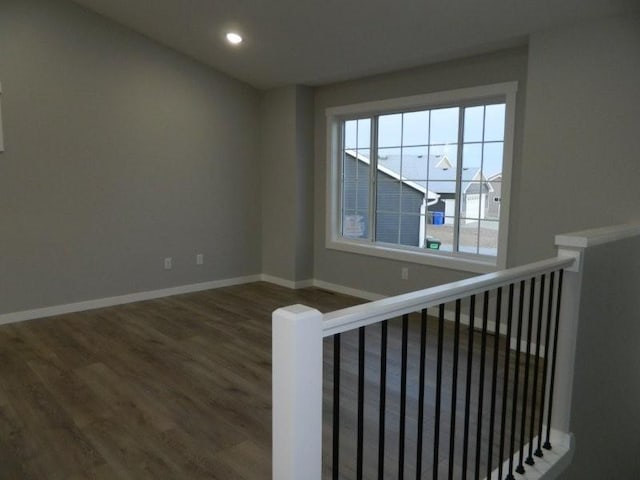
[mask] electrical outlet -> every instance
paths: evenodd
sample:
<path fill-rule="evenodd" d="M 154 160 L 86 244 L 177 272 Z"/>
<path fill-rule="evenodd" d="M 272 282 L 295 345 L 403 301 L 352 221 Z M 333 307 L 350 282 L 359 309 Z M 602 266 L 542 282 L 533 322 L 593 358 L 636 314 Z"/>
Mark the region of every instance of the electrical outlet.
<path fill-rule="evenodd" d="M 204 263 L 204 255 L 200 253 L 196 255 L 196 264 L 199 265 L 203 265 Z"/>
<path fill-rule="evenodd" d="M 408 280 L 409 275 L 409 271 L 408 267 L 402 267 L 401 272 L 401 279 L 404 280 Z"/>
<path fill-rule="evenodd" d="M 164 259 L 164 268 L 165 270 L 169 270 L 172 269 L 172 257 L 168 257 Z"/>

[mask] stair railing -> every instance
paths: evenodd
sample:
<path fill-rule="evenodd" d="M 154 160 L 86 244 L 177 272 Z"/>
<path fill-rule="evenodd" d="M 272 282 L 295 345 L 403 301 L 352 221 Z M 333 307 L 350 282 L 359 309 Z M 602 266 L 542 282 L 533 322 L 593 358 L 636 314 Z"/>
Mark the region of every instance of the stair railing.
<path fill-rule="evenodd" d="M 273 478 L 279 480 L 318 480 L 323 477 L 323 430 L 324 434 L 324 477 L 333 479 L 412 478 L 484 478 L 511 479 L 517 473 L 548 468 L 543 459 L 555 440 L 567 442 L 578 299 L 580 289 L 579 254 L 563 249 L 556 258 L 359 305 L 325 314 L 300 304 L 273 312 Z M 400 346 L 393 351 L 389 346 L 394 332 L 398 332 Z"/>

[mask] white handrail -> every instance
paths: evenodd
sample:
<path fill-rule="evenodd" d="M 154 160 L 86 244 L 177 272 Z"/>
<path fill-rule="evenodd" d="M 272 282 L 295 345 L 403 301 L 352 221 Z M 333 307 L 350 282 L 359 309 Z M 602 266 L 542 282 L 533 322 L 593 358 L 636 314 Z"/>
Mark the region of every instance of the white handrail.
<path fill-rule="evenodd" d="M 483 275 L 471 278 L 379 300 L 331 312 L 324 315 L 322 324 L 323 338 L 352 330 L 423 309 L 429 308 L 484 292 L 493 289 L 563 268 L 568 268 L 574 264 L 576 258 L 562 257 L 556 257 L 526 265 Z"/>

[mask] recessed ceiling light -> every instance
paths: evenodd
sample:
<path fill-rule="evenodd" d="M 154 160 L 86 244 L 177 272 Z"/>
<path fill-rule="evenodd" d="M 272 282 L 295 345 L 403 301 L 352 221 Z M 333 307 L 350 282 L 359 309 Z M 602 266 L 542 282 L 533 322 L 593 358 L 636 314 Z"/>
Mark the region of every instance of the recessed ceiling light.
<path fill-rule="evenodd" d="M 237 45 L 241 43 L 242 43 L 243 40 L 242 36 L 237 33 L 233 32 L 229 32 L 226 34 L 226 38 L 229 43 L 233 45 Z"/>

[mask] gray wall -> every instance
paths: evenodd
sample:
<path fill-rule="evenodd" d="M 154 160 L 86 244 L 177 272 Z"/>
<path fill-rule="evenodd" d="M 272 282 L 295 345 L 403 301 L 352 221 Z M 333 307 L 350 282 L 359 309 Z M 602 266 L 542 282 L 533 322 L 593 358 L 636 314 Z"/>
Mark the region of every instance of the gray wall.
<path fill-rule="evenodd" d="M 296 190 L 295 173 L 295 155 L 296 145 L 295 140 L 296 124 L 295 106 L 296 102 L 295 87 L 284 87 L 265 92 L 261 99 L 260 134 L 261 139 L 260 150 L 262 187 L 262 271 L 266 274 L 293 281 L 295 274 L 296 220 L 295 207 Z"/>
<path fill-rule="evenodd" d="M 556 233 L 638 219 L 640 202 L 637 122 L 640 90 L 640 44 L 638 18 L 613 18 L 532 35 L 529 49 L 521 48 L 313 89 L 295 86 L 263 93 L 183 57 L 101 17 L 63 0 L 4 0 L 0 5 L 0 76 L 7 152 L 0 154 L 0 313 L 263 272 L 291 280 L 318 279 L 378 293 L 392 294 L 469 277 L 467 272 L 410 264 L 409 281 L 400 281 L 401 262 L 325 249 L 326 138 L 324 114 L 326 107 L 512 80 L 519 81 L 509 243 L 509 265 L 520 264 L 553 254 L 552 236 Z M 161 259 L 173 256 L 174 270 L 164 271 Z M 195 253 L 205 253 L 205 266 L 195 266 Z"/>
<path fill-rule="evenodd" d="M 635 238 L 591 248 L 586 251 L 577 341 L 572 408 L 570 424 L 576 440 L 576 450 L 573 462 L 561 478 L 566 479 L 587 479 L 640 478 L 640 465 L 638 428 L 640 424 L 640 320 L 640 297 L 637 292 L 640 281 L 640 239 Z"/>
<path fill-rule="evenodd" d="M 615 224 L 640 219 L 640 137 L 638 133 L 640 109 L 640 20 L 637 16 L 626 18 L 605 18 L 589 23 L 532 35 L 530 42 L 524 148 L 518 188 L 513 190 L 518 204 L 513 205 L 511 228 L 512 263 L 521 264 L 553 255 L 553 234 Z"/>
<path fill-rule="evenodd" d="M 520 178 L 519 169 L 521 154 L 523 123 L 524 119 L 527 63 L 527 48 L 518 48 L 489 55 L 479 56 L 381 76 L 321 87 L 316 90 L 315 131 L 315 215 L 314 277 L 321 280 L 381 294 L 393 294 L 414 290 L 469 277 L 468 273 L 428 266 L 409 264 L 409 281 L 400 281 L 400 271 L 404 263 L 396 261 L 325 249 L 326 163 L 326 126 L 325 111 L 328 107 L 439 91 L 509 81 L 518 81 L 519 87 L 517 100 L 513 190 L 518 191 Z M 518 199 L 514 198 L 511 207 L 511 214 L 518 209 Z M 515 247 L 510 241 L 510 249 Z"/>
<path fill-rule="evenodd" d="M 509 228 L 508 266 L 520 265 L 554 255 L 553 235 L 557 234 L 640 219 L 640 175 L 638 121 L 640 106 L 640 19 L 636 16 L 603 18 L 587 23 L 537 33 L 531 36 L 529 49 L 519 49 L 318 88 L 316 96 L 316 191 L 315 278 L 383 294 L 392 294 L 464 278 L 469 274 L 426 266 L 410 265 L 410 281 L 400 282 L 400 262 L 324 249 L 325 222 L 326 160 L 324 111 L 327 107 L 510 80 L 518 80 L 517 117 Z"/>
<path fill-rule="evenodd" d="M 300 86 L 290 86 L 270 90 L 264 93 L 261 100 L 260 123 L 260 144 L 262 203 L 262 272 L 289 281 L 307 280 L 313 277 L 312 264 L 313 198 L 312 194 L 313 138 L 312 130 L 313 108 L 312 89 Z"/>
<path fill-rule="evenodd" d="M 298 239 L 296 251 L 296 280 L 305 280 L 313 278 L 313 252 L 314 200 L 314 90 L 308 87 L 296 86 L 296 133 L 297 197 L 297 221 Z"/>
<path fill-rule="evenodd" d="M 257 144 L 259 92 L 173 52 L 69 2 L 54 0 L 5 0 L 0 3 L 0 75 L 6 152 L 0 154 L 0 313 L 250 274 L 260 273 L 260 225 Z M 173 256 L 174 270 L 163 270 L 163 257 Z M 195 253 L 205 254 L 205 266 L 195 266 Z"/>

